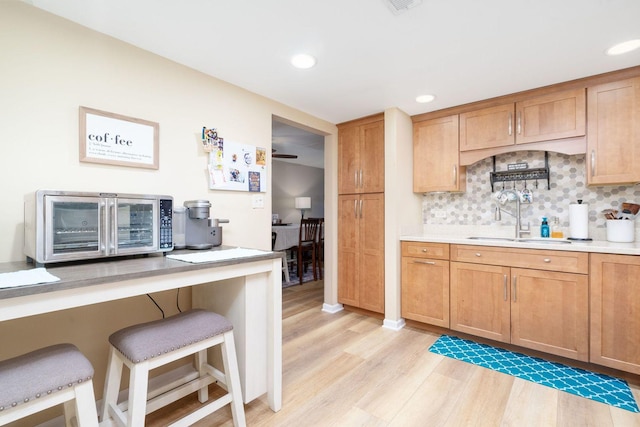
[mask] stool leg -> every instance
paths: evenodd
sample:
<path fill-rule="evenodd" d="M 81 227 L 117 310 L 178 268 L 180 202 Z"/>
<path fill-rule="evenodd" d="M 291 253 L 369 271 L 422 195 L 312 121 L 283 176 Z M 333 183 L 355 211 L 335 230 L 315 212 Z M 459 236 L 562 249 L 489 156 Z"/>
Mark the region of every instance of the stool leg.
<path fill-rule="evenodd" d="M 196 369 L 197 369 L 201 378 L 206 376 L 207 373 L 204 367 L 207 363 L 207 349 L 195 353 L 195 357 Z M 205 403 L 208 399 L 208 385 L 198 390 L 198 399 L 200 403 Z"/>
<path fill-rule="evenodd" d="M 110 418 L 109 409 L 110 406 L 117 407 L 117 401 L 120 388 L 120 384 L 122 376 L 123 363 L 119 358 L 114 348 L 110 348 L 109 359 L 107 367 L 107 373 L 104 387 L 102 409 L 100 413 L 100 420 L 104 421 Z"/>
<path fill-rule="evenodd" d="M 127 427 L 144 427 L 146 411 L 147 396 L 149 373 L 149 363 L 145 361 L 132 365 L 130 371 L 129 396 L 128 400 L 127 423 Z"/>
<path fill-rule="evenodd" d="M 98 422 L 95 399 L 92 381 L 86 381 L 75 386 L 75 410 L 77 421 L 79 427 L 98 427 Z"/>
<path fill-rule="evenodd" d="M 225 379 L 228 391 L 232 395 L 231 407 L 234 425 L 236 427 L 244 427 L 246 424 L 243 401 L 239 376 L 239 371 L 236 356 L 233 331 L 224 332 L 224 339 L 222 346 L 223 363 L 225 372 Z"/>

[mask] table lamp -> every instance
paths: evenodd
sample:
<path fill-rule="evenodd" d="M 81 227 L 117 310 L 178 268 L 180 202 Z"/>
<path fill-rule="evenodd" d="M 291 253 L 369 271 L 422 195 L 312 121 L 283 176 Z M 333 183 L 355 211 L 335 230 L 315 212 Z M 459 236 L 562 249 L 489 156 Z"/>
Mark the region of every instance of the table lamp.
<path fill-rule="evenodd" d="M 311 207 L 311 198 L 309 197 L 296 197 L 295 200 L 295 208 L 301 210 L 301 215 L 303 219 L 304 217 L 304 213 L 306 209 L 310 209 Z"/>

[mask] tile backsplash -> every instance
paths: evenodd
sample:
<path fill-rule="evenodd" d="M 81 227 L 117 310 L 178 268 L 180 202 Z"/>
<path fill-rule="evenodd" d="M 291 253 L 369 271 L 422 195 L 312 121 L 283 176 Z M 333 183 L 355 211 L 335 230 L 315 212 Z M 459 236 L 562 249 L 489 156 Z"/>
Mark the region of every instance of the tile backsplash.
<path fill-rule="evenodd" d="M 529 181 L 525 184 L 533 193 L 532 204 L 521 204 L 521 216 L 524 223 L 530 222 L 535 236 L 544 215 L 548 218 L 558 217 L 567 237 L 569 229 L 569 203 L 575 203 L 579 199 L 589 205 L 589 227 L 590 237 L 597 238 L 605 234 L 605 219 L 601 213 L 603 209 L 612 208 L 616 209 L 624 202 L 640 202 L 640 186 L 636 185 L 621 186 L 586 187 L 586 175 L 585 155 L 567 155 L 549 152 L 548 158 L 550 174 L 550 189 L 548 189 L 546 180 L 535 181 Z M 488 158 L 467 166 L 467 188 L 465 193 L 428 193 L 423 196 L 422 211 L 423 223 L 431 225 L 439 224 L 456 225 L 515 225 L 514 217 L 503 214 L 500 222 L 494 220 L 495 200 L 492 193 L 490 178 L 490 172 L 494 170 L 492 158 Z M 544 151 L 530 151 L 504 154 L 496 156 L 496 171 L 506 171 L 508 164 L 526 162 L 529 168 L 544 168 Z M 524 189 L 525 181 L 504 182 L 504 188 Z M 515 203 L 511 202 L 501 207 L 515 213 Z M 496 183 L 494 191 L 502 189 L 502 183 Z"/>

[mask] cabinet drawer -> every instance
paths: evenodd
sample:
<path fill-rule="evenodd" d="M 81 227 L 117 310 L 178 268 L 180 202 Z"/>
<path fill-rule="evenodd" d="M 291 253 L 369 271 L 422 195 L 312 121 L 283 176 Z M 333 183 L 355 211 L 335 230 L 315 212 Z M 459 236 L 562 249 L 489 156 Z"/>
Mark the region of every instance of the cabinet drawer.
<path fill-rule="evenodd" d="M 449 244 L 443 243 L 415 242 L 402 241 L 402 257 L 410 257 L 427 258 L 448 260 L 450 252 L 449 249 Z"/>
<path fill-rule="evenodd" d="M 497 265 L 544 270 L 584 274 L 588 273 L 588 253 L 547 250 L 540 250 L 462 245 L 451 245 L 451 260 L 455 261 L 475 263 L 480 264 Z"/>

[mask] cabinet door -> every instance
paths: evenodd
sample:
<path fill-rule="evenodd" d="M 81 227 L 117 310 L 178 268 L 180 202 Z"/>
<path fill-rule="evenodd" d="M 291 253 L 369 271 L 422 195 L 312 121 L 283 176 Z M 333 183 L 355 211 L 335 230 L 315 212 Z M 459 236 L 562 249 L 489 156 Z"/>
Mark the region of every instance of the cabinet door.
<path fill-rule="evenodd" d="M 587 163 L 587 184 L 592 185 L 601 185 L 635 183 L 640 182 L 640 111 L 640 76 L 632 79 L 590 87 L 587 92 L 588 108 Z"/>
<path fill-rule="evenodd" d="M 478 110 L 460 114 L 460 151 L 465 151 L 506 146 L 515 144 L 514 129 L 514 103 L 509 103 L 502 105 Z"/>
<path fill-rule="evenodd" d="M 470 334 L 508 343 L 510 339 L 510 280 L 508 267 L 467 263 L 451 262 L 450 267 L 451 272 L 450 293 L 450 317 L 451 329 Z"/>
<path fill-rule="evenodd" d="M 513 268 L 511 272 L 512 279 L 511 306 L 511 343 L 520 346 L 583 361 L 588 361 L 589 346 L 588 325 L 588 275 Z"/>
<path fill-rule="evenodd" d="M 384 192 L 384 161 L 385 157 L 384 150 L 384 121 L 379 121 L 369 124 L 360 126 L 360 136 L 361 140 L 359 157 L 360 161 L 361 174 L 360 179 L 360 193 L 375 193 Z"/>
<path fill-rule="evenodd" d="M 459 162 L 459 115 L 455 115 L 446 117 L 413 123 L 413 191 L 420 193 L 439 191 L 464 191 L 466 182 L 465 168 L 461 168 Z"/>
<path fill-rule="evenodd" d="M 356 195 L 340 195 L 338 201 L 338 301 L 343 304 L 358 306 L 359 302 L 359 290 L 358 285 L 360 278 L 359 274 L 360 256 L 359 252 L 360 248 L 359 207 L 359 197 Z"/>
<path fill-rule="evenodd" d="M 360 167 L 360 160 L 359 156 L 360 148 L 360 128 L 357 126 L 347 126 L 339 129 L 338 136 L 338 194 L 353 194 L 359 191 Z"/>
<path fill-rule="evenodd" d="M 359 255 L 360 259 L 359 288 L 359 307 L 368 310 L 384 314 L 384 193 L 378 193 L 374 194 L 364 194 L 360 196 L 359 205 L 359 224 L 360 246 Z"/>
<path fill-rule="evenodd" d="M 449 261 L 408 257 L 402 257 L 401 300 L 401 311 L 402 317 L 442 327 L 449 328 Z"/>
<path fill-rule="evenodd" d="M 586 128 L 586 97 L 584 89 L 579 89 L 551 94 L 516 103 L 516 144 L 544 141 L 573 137 L 584 136 Z"/>
<path fill-rule="evenodd" d="M 632 256 L 601 254 L 591 254 L 590 267 L 590 362 L 633 373 L 640 374 L 640 282 L 640 257 Z"/>

